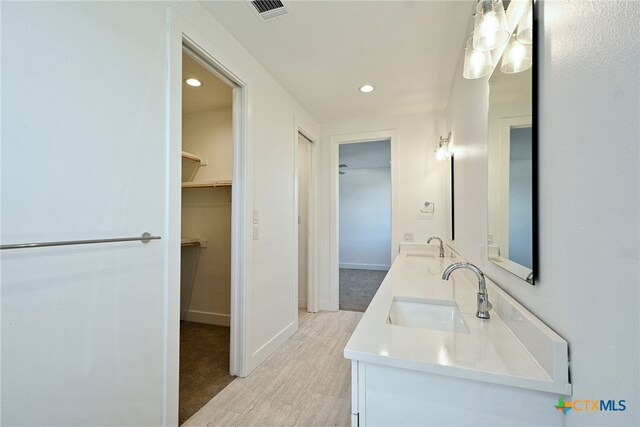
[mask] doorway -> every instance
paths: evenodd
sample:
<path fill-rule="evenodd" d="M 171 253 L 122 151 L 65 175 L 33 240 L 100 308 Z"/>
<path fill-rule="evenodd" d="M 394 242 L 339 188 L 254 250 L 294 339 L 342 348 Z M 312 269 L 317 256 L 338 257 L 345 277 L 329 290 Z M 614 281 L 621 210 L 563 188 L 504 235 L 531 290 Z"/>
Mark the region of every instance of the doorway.
<path fill-rule="evenodd" d="M 233 93 L 237 86 L 190 48 L 183 45 L 182 60 L 182 106 L 181 110 L 182 132 L 182 180 L 181 209 L 179 383 L 178 422 L 182 424 L 216 395 L 234 379 L 230 364 L 231 343 L 232 239 L 232 189 L 234 145 Z"/>
<path fill-rule="evenodd" d="M 309 307 L 308 301 L 309 273 L 309 254 L 310 232 L 309 228 L 310 208 L 309 210 L 311 192 L 310 185 L 311 161 L 311 141 L 301 133 L 298 133 L 297 178 L 297 201 L 298 213 L 297 217 L 298 231 L 298 308 L 307 310 Z"/>
<path fill-rule="evenodd" d="M 375 141 L 340 144 L 338 160 L 339 198 L 339 310 L 364 312 L 368 306 L 389 269 L 391 261 L 391 160 L 390 139 Z"/>
<path fill-rule="evenodd" d="M 344 309 L 364 311 L 380 283 L 367 286 L 367 291 L 353 291 L 361 302 L 355 307 L 340 306 L 340 270 L 364 270 L 342 278 L 356 282 L 365 281 L 380 282 L 399 251 L 399 238 L 400 232 L 398 210 L 399 203 L 397 168 L 393 166 L 397 161 L 397 129 L 330 136 L 331 182 L 330 245 L 330 273 L 328 301 L 323 302 L 320 307 L 334 311 Z M 384 226 L 376 225 L 378 239 L 387 242 L 377 246 L 379 253 L 387 254 L 376 257 L 370 256 L 363 258 L 350 257 L 348 253 L 357 254 L 357 247 L 364 248 L 375 223 L 369 222 L 368 227 L 358 228 L 359 224 L 373 221 L 371 213 L 363 204 L 368 197 L 375 201 L 386 201 L 386 207 L 380 205 L 376 208 L 385 212 Z M 359 177 L 368 173 L 367 169 L 375 169 L 375 165 L 386 168 L 386 194 L 365 186 L 349 195 L 341 194 L 341 186 L 355 184 Z M 367 144 L 377 147 L 380 152 L 386 154 L 369 168 L 366 163 L 367 154 L 358 154 L 361 148 L 366 153 Z M 356 219 L 341 227 L 341 216 L 350 209 L 356 213 Z M 351 151 L 351 160 L 344 156 Z M 343 210 L 341 204 L 347 204 L 347 210 Z M 347 239 L 341 239 L 341 234 L 347 234 Z M 370 278 L 359 278 L 368 273 Z M 385 244 L 389 251 L 381 249 Z M 377 195 L 371 196 L 370 191 Z M 353 200 L 359 201 L 354 205 Z M 347 147 L 345 152 L 342 147 Z"/>
<path fill-rule="evenodd" d="M 297 302 L 295 307 L 299 314 L 305 310 L 311 313 L 318 312 L 317 267 L 317 258 L 316 237 L 317 223 L 316 208 L 317 156 L 315 139 L 309 135 L 308 131 L 296 125 L 295 129 L 297 138 L 295 153 L 295 209 L 296 227 L 294 231 L 297 243 L 295 266 L 297 273 Z"/>

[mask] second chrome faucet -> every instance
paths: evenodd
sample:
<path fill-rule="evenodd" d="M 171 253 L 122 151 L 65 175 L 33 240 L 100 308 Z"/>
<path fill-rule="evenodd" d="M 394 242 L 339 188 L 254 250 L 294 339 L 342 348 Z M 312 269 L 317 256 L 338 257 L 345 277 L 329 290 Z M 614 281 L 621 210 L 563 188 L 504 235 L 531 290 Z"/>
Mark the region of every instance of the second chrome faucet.
<path fill-rule="evenodd" d="M 434 236 L 432 236 L 428 238 L 427 243 L 428 244 L 433 240 L 438 240 L 439 242 L 439 257 L 444 257 L 444 251 L 443 242 L 441 238 Z"/>

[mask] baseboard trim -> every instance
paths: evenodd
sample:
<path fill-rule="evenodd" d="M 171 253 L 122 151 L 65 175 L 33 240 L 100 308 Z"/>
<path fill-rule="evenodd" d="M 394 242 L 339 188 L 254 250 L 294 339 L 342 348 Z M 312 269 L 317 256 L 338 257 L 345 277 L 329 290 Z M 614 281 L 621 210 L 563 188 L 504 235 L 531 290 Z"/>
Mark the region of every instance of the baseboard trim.
<path fill-rule="evenodd" d="M 349 269 L 370 270 L 387 271 L 390 269 L 390 265 L 374 264 L 351 263 L 340 263 L 339 268 Z"/>
<path fill-rule="evenodd" d="M 225 314 L 192 310 L 187 310 L 184 316 L 184 320 L 193 322 L 209 324 L 213 325 L 226 326 L 230 326 L 230 314 Z"/>
<path fill-rule="evenodd" d="M 338 308 L 333 308 L 328 300 L 322 300 L 320 301 L 319 302 L 319 310 L 322 311 L 338 311 Z"/>
<path fill-rule="evenodd" d="M 291 337 L 297 330 L 297 318 L 296 321 L 292 322 L 283 329 L 251 355 L 248 362 L 248 372 L 250 373 L 256 368 Z"/>

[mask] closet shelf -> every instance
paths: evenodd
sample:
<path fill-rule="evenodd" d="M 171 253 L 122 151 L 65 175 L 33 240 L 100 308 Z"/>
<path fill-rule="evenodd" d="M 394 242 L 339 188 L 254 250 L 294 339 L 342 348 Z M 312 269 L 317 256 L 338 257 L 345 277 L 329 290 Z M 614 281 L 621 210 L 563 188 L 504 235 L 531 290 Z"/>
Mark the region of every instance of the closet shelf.
<path fill-rule="evenodd" d="M 182 188 L 204 188 L 227 187 L 231 187 L 232 185 L 231 180 L 220 180 L 222 181 L 199 182 L 182 182 Z"/>
<path fill-rule="evenodd" d="M 182 158 L 185 159 L 193 161 L 198 163 L 202 163 L 203 161 L 201 158 L 194 154 L 184 151 L 182 151 Z"/>
<path fill-rule="evenodd" d="M 182 150 L 182 182 L 188 182 L 193 181 L 197 172 L 201 166 L 205 166 L 206 164 L 203 159 L 196 155 Z"/>
<path fill-rule="evenodd" d="M 181 239 L 181 247 L 185 247 L 198 246 L 198 247 L 202 246 L 201 243 L 201 241 L 197 239 L 196 239 L 185 238 Z"/>

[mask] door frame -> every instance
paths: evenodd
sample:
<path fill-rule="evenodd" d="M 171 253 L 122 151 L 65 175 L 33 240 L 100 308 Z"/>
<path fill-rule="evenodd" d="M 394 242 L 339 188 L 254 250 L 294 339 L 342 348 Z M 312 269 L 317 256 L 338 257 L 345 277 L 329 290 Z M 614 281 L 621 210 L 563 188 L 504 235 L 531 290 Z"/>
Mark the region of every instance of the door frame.
<path fill-rule="evenodd" d="M 250 161 L 248 142 L 248 96 L 249 88 L 244 78 L 216 57 L 217 48 L 197 28 L 190 24 L 174 9 L 167 7 L 168 26 L 167 77 L 167 157 L 166 208 L 168 220 L 164 230 L 168 240 L 165 253 L 168 279 L 166 284 L 165 327 L 164 425 L 177 425 L 178 419 L 180 320 L 180 267 L 181 209 L 182 189 L 181 180 L 182 122 L 182 59 L 183 45 L 196 53 L 212 68 L 236 86 L 233 91 L 233 144 L 231 258 L 230 359 L 230 375 L 246 376 L 247 358 L 246 299 L 247 267 L 249 260 L 247 230 Z"/>
<path fill-rule="evenodd" d="M 307 256 L 307 312 L 314 313 L 319 311 L 318 285 L 319 281 L 318 276 L 319 270 L 317 253 L 319 253 L 317 234 L 318 227 L 317 204 L 318 162 L 318 139 L 309 129 L 296 118 L 294 128 L 295 135 L 294 156 L 294 219 L 294 234 L 295 254 L 294 265 L 295 283 L 298 284 L 298 225 L 297 221 L 298 215 L 298 171 L 298 134 L 302 135 L 310 142 L 309 177 L 308 225 Z M 295 318 L 298 318 L 298 286 L 295 286 Z"/>
<path fill-rule="evenodd" d="M 339 311 L 339 182 L 338 178 L 339 166 L 339 146 L 343 144 L 369 142 L 384 140 L 390 140 L 391 162 L 391 265 L 395 259 L 399 250 L 400 223 L 399 208 L 399 183 L 397 166 L 398 152 L 398 138 L 396 129 L 383 130 L 330 136 L 330 204 L 330 234 L 329 238 L 330 254 L 329 266 L 330 270 L 329 281 L 329 300 L 326 306 L 320 308 L 332 311 Z"/>

